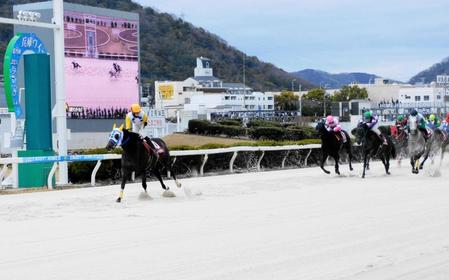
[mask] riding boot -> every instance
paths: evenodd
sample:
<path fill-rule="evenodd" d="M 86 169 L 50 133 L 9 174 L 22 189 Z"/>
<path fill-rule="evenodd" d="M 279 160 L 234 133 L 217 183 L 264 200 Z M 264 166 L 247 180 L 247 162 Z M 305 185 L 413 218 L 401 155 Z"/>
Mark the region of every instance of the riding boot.
<path fill-rule="evenodd" d="M 340 133 L 342 137 L 342 142 L 345 143 L 347 142 L 347 138 L 344 132 L 342 131 L 340 131 Z"/>

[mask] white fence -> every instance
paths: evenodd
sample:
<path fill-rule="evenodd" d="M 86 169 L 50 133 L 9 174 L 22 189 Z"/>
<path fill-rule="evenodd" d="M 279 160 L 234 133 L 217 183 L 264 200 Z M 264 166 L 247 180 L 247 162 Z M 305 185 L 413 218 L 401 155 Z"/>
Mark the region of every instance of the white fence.
<path fill-rule="evenodd" d="M 204 168 L 208 160 L 208 156 L 214 154 L 233 153 L 229 163 L 229 170 L 232 174 L 234 171 L 234 162 L 239 152 L 262 152 L 257 161 L 257 170 L 260 171 L 260 164 L 266 152 L 275 151 L 288 151 L 284 156 L 281 165 L 282 169 L 285 167 L 285 163 L 290 151 L 299 150 L 309 150 L 305 158 L 305 166 L 313 149 L 319 149 L 322 145 L 316 144 L 307 145 L 270 146 L 250 147 L 246 146 L 226 148 L 216 149 L 173 151 L 170 152 L 170 156 L 174 158 L 172 165 L 176 162 L 177 157 L 186 156 L 196 156 L 201 155 L 203 158 L 200 170 L 200 176 L 204 175 Z M 96 175 L 101 165 L 102 161 L 109 160 L 120 159 L 122 155 L 114 154 L 102 154 L 100 155 L 80 155 L 58 156 L 31 157 L 11 158 L 0 158 L 0 165 L 3 165 L 2 170 L 0 172 L 0 182 L 2 182 L 8 171 L 8 166 L 13 164 L 13 169 L 17 169 L 17 164 L 40 163 L 53 163 L 53 166 L 49 174 L 47 182 L 48 189 L 53 189 L 52 181 L 56 171 L 58 162 L 69 162 L 92 161 L 96 161 L 97 163 L 91 174 L 91 185 L 95 187 L 96 179 Z M 14 180 L 17 187 L 17 175 Z M 171 177 L 169 173 L 167 177 Z"/>

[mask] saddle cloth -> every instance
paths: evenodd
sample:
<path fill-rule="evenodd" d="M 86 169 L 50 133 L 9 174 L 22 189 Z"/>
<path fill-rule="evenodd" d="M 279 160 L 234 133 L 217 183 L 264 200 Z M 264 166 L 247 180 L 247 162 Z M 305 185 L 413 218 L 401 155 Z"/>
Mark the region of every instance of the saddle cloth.
<path fill-rule="evenodd" d="M 155 152 L 159 154 L 163 153 L 164 151 L 156 142 L 150 139 L 151 142 L 155 149 L 154 151 L 147 142 L 145 139 L 143 142 L 144 146 L 148 151 L 148 152 L 152 153 Z"/>

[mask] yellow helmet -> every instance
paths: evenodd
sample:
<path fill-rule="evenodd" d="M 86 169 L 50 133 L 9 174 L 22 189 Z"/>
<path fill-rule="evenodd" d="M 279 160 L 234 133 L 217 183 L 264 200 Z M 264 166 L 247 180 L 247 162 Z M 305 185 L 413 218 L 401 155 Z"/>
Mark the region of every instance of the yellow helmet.
<path fill-rule="evenodd" d="M 139 113 L 141 112 L 141 108 L 139 104 L 133 104 L 132 103 L 131 108 L 132 113 Z"/>

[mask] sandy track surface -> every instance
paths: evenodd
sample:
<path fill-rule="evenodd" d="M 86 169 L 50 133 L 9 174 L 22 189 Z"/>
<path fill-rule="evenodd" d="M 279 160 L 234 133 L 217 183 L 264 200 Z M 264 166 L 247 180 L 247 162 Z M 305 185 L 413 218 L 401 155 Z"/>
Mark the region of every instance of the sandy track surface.
<path fill-rule="evenodd" d="M 174 182 L 168 182 L 178 197 L 169 199 L 161 197 L 162 191 L 156 181 L 150 184 L 151 200 L 142 199 L 139 184 L 128 185 L 123 204 L 114 203 L 119 190 L 117 186 L 0 196 L 0 279 L 96 279 L 259 279 L 449 279 L 449 176 L 431 177 L 421 174 L 413 177 L 408 167 L 392 169 L 392 176 L 386 176 L 378 163 L 374 163 L 366 179 L 360 179 L 360 164 L 352 174 L 343 165 L 342 176 L 326 175 L 316 168 L 186 179 L 181 182 L 195 194 L 187 198 L 182 189 L 175 189 Z"/>

